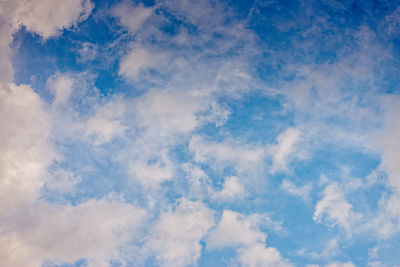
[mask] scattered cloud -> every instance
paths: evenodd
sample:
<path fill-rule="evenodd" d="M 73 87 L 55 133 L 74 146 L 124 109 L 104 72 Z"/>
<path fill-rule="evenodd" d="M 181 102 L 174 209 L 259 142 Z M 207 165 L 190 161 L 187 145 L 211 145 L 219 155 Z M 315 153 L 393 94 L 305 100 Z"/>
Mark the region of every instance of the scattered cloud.
<path fill-rule="evenodd" d="M 225 179 L 223 186 L 221 190 L 213 194 L 213 198 L 214 198 L 219 201 L 229 201 L 227 202 L 233 201 L 237 198 L 239 198 L 243 197 L 245 191 L 244 190 L 243 185 L 240 184 L 239 179 L 239 178 L 235 176 L 231 176 L 231 177 Z"/>
<path fill-rule="evenodd" d="M 265 247 L 261 244 L 257 244 L 242 250 L 241 251 L 239 258 L 240 261 L 243 266 L 260 267 L 262 266 L 267 267 L 277 266 L 282 267 L 289 267 L 293 266 L 289 261 L 281 257 L 280 253 L 278 252 L 276 248 L 270 247 Z"/>
<path fill-rule="evenodd" d="M 296 186 L 294 183 L 287 179 L 284 179 L 282 182 L 281 187 L 285 192 L 293 196 L 300 197 L 302 200 L 306 202 L 310 200 L 310 193 L 312 189 L 312 184 L 308 183 L 306 185 L 300 186 Z"/>
<path fill-rule="evenodd" d="M 341 189 L 338 183 L 332 182 L 326 186 L 322 192 L 322 199 L 317 202 L 315 209 L 313 219 L 318 222 L 326 222 L 332 226 L 337 225 L 343 228 L 350 236 L 353 232 L 353 227 L 355 223 L 361 219 L 362 215 L 353 211 L 353 207 L 346 199 L 344 193 Z"/>
<path fill-rule="evenodd" d="M 177 204 L 174 210 L 169 211 L 162 214 L 157 222 L 150 231 L 150 235 L 146 242 L 146 248 L 152 251 L 157 262 L 163 266 L 186 266 L 191 264 L 195 264 L 200 257 L 202 248 L 200 241 L 214 223 L 213 211 L 200 203 L 189 201 L 185 199 L 181 199 Z"/>
<path fill-rule="evenodd" d="M 112 12 L 113 15 L 119 18 L 121 24 L 129 29 L 129 31 L 134 32 L 138 31 L 151 14 L 153 13 L 154 7 L 146 7 L 141 3 L 135 6 L 127 1 L 123 1 L 113 7 Z"/>
<path fill-rule="evenodd" d="M 272 168 L 272 172 L 281 171 L 288 171 L 288 163 L 291 157 L 295 154 L 296 150 L 296 143 L 299 141 L 301 133 L 300 130 L 293 128 L 288 128 L 277 137 L 278 144 L 272 146 L 268 148 L 268 152 L 272 157 L 273 161 Z"/>

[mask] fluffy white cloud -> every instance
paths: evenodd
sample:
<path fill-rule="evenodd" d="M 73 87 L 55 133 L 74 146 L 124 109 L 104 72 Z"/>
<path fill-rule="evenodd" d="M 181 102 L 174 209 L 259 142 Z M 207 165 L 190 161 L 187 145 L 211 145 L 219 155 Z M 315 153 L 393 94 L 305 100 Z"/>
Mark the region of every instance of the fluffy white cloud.
<path fill-rule="evenodd" d="M 144 95 L 138 100 L 136 108 L 136 116 L 138 121 L 138 125 L 151 131 L 150 135 L 155 134 L 163 136 L 169 135 L 172 133 L 187 133 L 194 130 L 200 123 L 200 119 L 196 114 L 205 108 L 204 107 L 201 102 L 197 99 L 187 95 L 179 93 L 160 91 L 150 91 Z"/>
<path fill-rule="evenodd" d="M 272 168 L 272 172 L 279 171 L 287 171 L 287 165 L 290 158 L 296 151 L 296 143 L 300 140 L 301 131 L 295 128 L 288 128 L 283 132 L 279 134 L 277 138 L 278 144 L 270 146 L 268 149 L 268 154 L 272 155 L 273 161 Z"/>
<path fill-rule="evenodd" d="M 161 183 L 173 177 L 173 168 L 171 162 L 166 162 L 166 164 L 162 165 L 159 162 L 155 163 L 148 163 L 141 161 L 137 161 L 130 165 L 128 172 L 134 176 L 139 182 L 148 187 L 157 187 Z"/>
<path fill-rule="evenodd" d="M 247 216 L 239 213 L 228 210 L 224 210 L 221 219 L 218 224 L 217 227 L 210 232 L 207 238 L 207 249 L 221 249 L 225 247 L 235 247 L 238 253 L 238 259 L 242 266 L 280 266 L 284 267 L 293 266 L 286 259 L 282 258 L 280 254 L 275 248 L 269 247 L 265 247 L 266 234 L 260 231 L 259 227 L 262 225 L 269 227 L 273 227 L 275 231 L 281 231 L 281 227 L 272 221 L 268 216 L 261 214 L 252 214 Z"/>
<path fill-rule="evenodd" d="M 47 172 L 47 168 L 52 162 L 56 158 L 56 154 L 50 141 L 51 133 L 51 116 L 46 112 L 44 104 L 38 95 L 28 86 L 23 85 L 19 86 L 12 84 L 5 86 L 0 84 L 0 121 L 2 130 L 0 132 L 0 214 L 11 207 L 17 208 L 36 199 L 39 190 L 44 183 Z"/>
<path fill-rule="evenodd" d="M 284 191 L 291 195 L 299 197 L 304 201 L 308 201 L 309 200 L 309 196 L 312 189 L 312 184 L 308 183 L 308 184 L 302 186 L 298 186 L 294 184 L 294 183 L 287 179 L 284 179 L 282 182 L 281 187 Z"/>
<path fill-rule="evenodd" d="M 254 214 L 249 216 L 245 216 L 233 211 L 225 210 L 222 215 L 221 219 L 216 228 L 212 231 L 210 233 L 207 239 L 207 249 L 220 249 L 225 247 L 229 247 L 248 246 L 253 245 L 259 243 L 264 243 L 266 238 L 266 234 L 262 233 L 258 229 L 262 219 L 262 216 L 258 214 Z"/>
<path fill-rule="evenodd" d="M 62 158 L 55 153 L 55 149 L 52 143 L 52 117 L 41 99 L 29 86 L 9 84 L 0 88 L 0 120 L 3 127 L 0 133 L 0 192 L 0 222 L 2 229 L 0 236 L 0 266 L 41 266 L 44 261 L 71 262 L 84 258 L 88 259 L 91 266 L 107 266 L 115 251 L 133 238 L 140 223 L 145 216 L 145 212 L 129 204 L 113 199 L 90 200 L 75 206 L 64 204 L 49 203 L 39 200 L 41 187 L 45 184 L 48 189 L 63 193 L 72 193 L 75 185 L 79 182 L 80 178 L 68 170 L 59 169 L 49 173 L 48 169 L 54 160 Z M 61 84 L 57 89 L 63 92 L 57 99 L 66 102 L 70 91 Z"/>
<path fill-rule="evenodd" d="M 89 0 L 75 0 L 65 1 L 41 0 L 28 0 L 22 2 L 16 13 L 16 18 L 17 22 L 25 26 L 29 30 L 37 33 L 46 38 L 56 35 L 61 29 L 68 28 L 77 22 L 87 18 L 93 7 L 93 3 Z"/>
<path fill-rule="evenodd" d="M 242 265 L 242 266 L 255 267 L 292 267 L 293 265 L 286 259 L 282 258 L 278 250 L 272 247 L 265 247 L 261 244 L 256 244 L 256 245 L 242 249 L 240 253 L 239 259 Z"/>
<path fill-rule="evenodd" d="M 11 50 L 9 46 L 13 39 L 12 35 L 23 25 L 29 30 L 37 33 L 43 37 L 48 38 L 58 34 L 60 30 L 70 27 L 79 21 L 86 19 L 93 7 L 92 1 L 88 0 L 55 1 L 51 0 L 22 0 L 18 1 L 10 0 L 5 0 L 0 2 L 0 33 L 2 37 L 0 41 L 0 82 L 11 82 L 13 71 L 11 63 Z"/>
<path fill-rule="evenodd" d="M 202 248 L 199 242 L 207 232 L 214 224 L 213 211 L 209 209 L 202 204 L 197 202 L 192 202 L 182 198 L 174 210 L 169 211 L 162 214 L 157 222 L 150 231 L 150 235 L 146 243 L 146 248 L 150 249 L 154 254 L 155 259 L 163 266 L 185 266 L 191 264 L 195 264 L 200 257 Z"/>
<path fill-rule="evenodd" d="M 126 101 L 121 97 L 117 96 L 111 97 L 105 101 L 99 95 L 96 88 L 90 83 L 86 73 L 79 74 L 69 73 L 56 73 L 47 80 L 47 86 L 54 95 L 54 99 L 51 106 L 54 119 L 54 130 L 55 134 L 60 140 L 66 137 L 71 139 L 88 141 L 96 146 L 111 142 L 114 138 L 123 137 L 126 129 Z"/>
<path fill-rule="evenodd" d="M 146 212 L 131 205 L 117 200 L 106 199 L 90 200 L 76 206 L 53 204 L 39 202 L 30 207 L 12 214 L 9 218 L 0 217 L 1 222 L 7 231 L 3 231 L 0 236 L 0 266 L 14 266 L 40 267 L 46 261 L 73 263 L 78 260 L 83 259 L 88 260 L 89 266 L 109 266 L 109 261 L 114 255 L 118 249 L 134 239 L 138 230 L 146 216 Z"/>
<path fill-rule="evenodd" d="M 141 47 L 136 47 L 131 50 L 130 53 L 121 59 L 119 70 L 119 74 L 133 80 L 139 79 L 142 74 L 147 74 L 148 70 L 153 69 L 157 69 L 166 64 L 168 58 L 167 54 L 157 53 L 148 51 L 148 49 Z"/>
<path fill-rule="evenodd" d="M 119 18 L 121 24 L 126 27 L 132 32 L 138 31 L 142 25 L 148 18 L 152 14 L 154 7 L 144 7 L 141 3 L 135 6 L 127 1 L 123 1 L 117 5 L 112 9 L 112 14 Z"/>
<path fill-rule="evenodd" d="M 324 220 L 332 225 L 337 225 L 342 227 L 346 230 L 348 234 L 351 234 L 352 227 L 355 223 L 361 219 L 362 215 L 353 211 L 353 207 L 346 199 L 344 193 L 341 189 L 338 183 L 332 182 L 325 187 L 322 193 L 322 198 L 316 205 L 313 218 L 315 221 L 320 222 L 324 221 Z"/>
<path fill-rule="evenodd" d="M 104 104 L 99 106 L 95 111 L 94 115 L 90 117 L 85 121 L 81 123 L 85 136 L 93 140 L 94 145 L 101 145 L 107 143 L 111 141 L 115 138 L 124 136 L 125 131 L 127 127 L 124 120 L 125 114 L 125 103 L 123 99 L 117 97 L 110 100 Z"/>
<path fill-rule="evenodd" d="M 211 196 L 214 198 L 219 201 L 232 201 L 236 199 L 234 198 L 239 198 L 243 196 L 244 194 L 244 189 L 243 185 L 239 183 L 239 178 L 235 176 L 231 176 L 225 180 L 221 191 L 216 192 Z"/>

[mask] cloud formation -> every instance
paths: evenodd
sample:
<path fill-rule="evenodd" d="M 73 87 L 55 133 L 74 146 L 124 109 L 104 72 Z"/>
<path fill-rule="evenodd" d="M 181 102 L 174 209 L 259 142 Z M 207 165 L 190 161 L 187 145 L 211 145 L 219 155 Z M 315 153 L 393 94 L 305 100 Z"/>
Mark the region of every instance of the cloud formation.
<path fill-rule="evenodd" d="M 400 231 L 399 92 L 399 3 L 395 1 L 355 1 L 351 2 L 294 0 L 289 3 L 278 1 L 169 0 L 152 2 L 81 0 L 61 1 L 39 0 L 5 0 L 0 3 L 0 213 L 0 265 L 9 266 L 196 266 L 383 266 L 397 266 L 400 260 L 396 252 Z"/>

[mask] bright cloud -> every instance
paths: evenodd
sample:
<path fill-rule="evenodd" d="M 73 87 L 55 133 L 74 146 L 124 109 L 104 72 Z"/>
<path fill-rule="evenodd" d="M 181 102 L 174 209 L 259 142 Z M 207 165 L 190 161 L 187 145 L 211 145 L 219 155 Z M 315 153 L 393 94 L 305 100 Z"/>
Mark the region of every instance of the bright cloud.
<path fill-rule="evenodd" d="M 185 0 L 152 1 L 48 0 L 2 0 L 0 7 L 0 266 L 12 266 L 201 266 L 306 266 L 310 267 L 395 266 L 400 265 L 400 257 L 396 250 L 400 234 L 400 167 L 399 51 L 400 7 L 397 1 L 265 1 Z"/>
<path fill-rule="evenodd" d="M 269 152 L 272 156 L 273 160 L 272 171 L 274 172 L 278 170 L 286 171 L 288 162 L 291 156 L 295 153 L 296 149 L 295 145 L 299 140 L 301 132 L 297 129 L 293 128 L 288 128 L 277 137 L 278 144 L 274 145 L 269 148 Z"/>
<path fill-rule="evenodd" d="M 2 224 L 10 230 L 0 238 L 1 256 L 0 264 L 7 266 L 39 266 L 45 261 L 72 263 L 82 258 L 87 258 L 90 266 L 106 266 L 120 246 L 125 244 L 138 234 L 138 228 L 145 218 L 146 212 L 128 204 L 112 200 L 103 199 L 99 200 L 90 200 L 77 206 L 54 205 L 43 203 L 29 208 L 28 213 L 15 214 L 12 221 Z M 25 221 L 27 225 L 21 224 L 21 221 Z"/>
<path fill-rule="evenodd" d="M 163 213 L 158 221 L 150 231 L 151 233 L 146 243 L 146 247 L 153 251 L 156 259 L 163 266 L 186 266 L 190 264 L 195 264 L 198 260 L 201 254 L 202 245 L 199 242 L 207 232 L 214 224 L 213 211 L 209 209 L 202 204 L 182 199 L 178 204 L 174 210 Z"/>
<path fill-rule="evenodd" d="M 327 185 L 324 189 L 322 193 L 322 198 L 316 205 L 314 213 L 313 219 L 319 222 L 326 221 L 332 225 L 337 225 L 344 228 L 350 235 L 352 231 L 352 226 L 361 218 L 361 214 L 359 214 L 353 211 L 353 207 L 346 199 L 344 193 L 340 188 L 338 183 L 332 183 Z"/>

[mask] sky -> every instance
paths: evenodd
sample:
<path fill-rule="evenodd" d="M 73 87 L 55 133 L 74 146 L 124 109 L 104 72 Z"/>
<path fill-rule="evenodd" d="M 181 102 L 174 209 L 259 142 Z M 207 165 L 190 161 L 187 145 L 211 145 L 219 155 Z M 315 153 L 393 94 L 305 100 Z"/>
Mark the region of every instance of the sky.
<path fill-rule="evenodd" d="M 400 263 L 400 0 L 256 0 L 252 1 L 214 0 L 110 0 L 0 0 L 0 267 L 63 267 L 150 266 L 173 267 L 193 266 L 268 267 L 396 267 Z"/>

